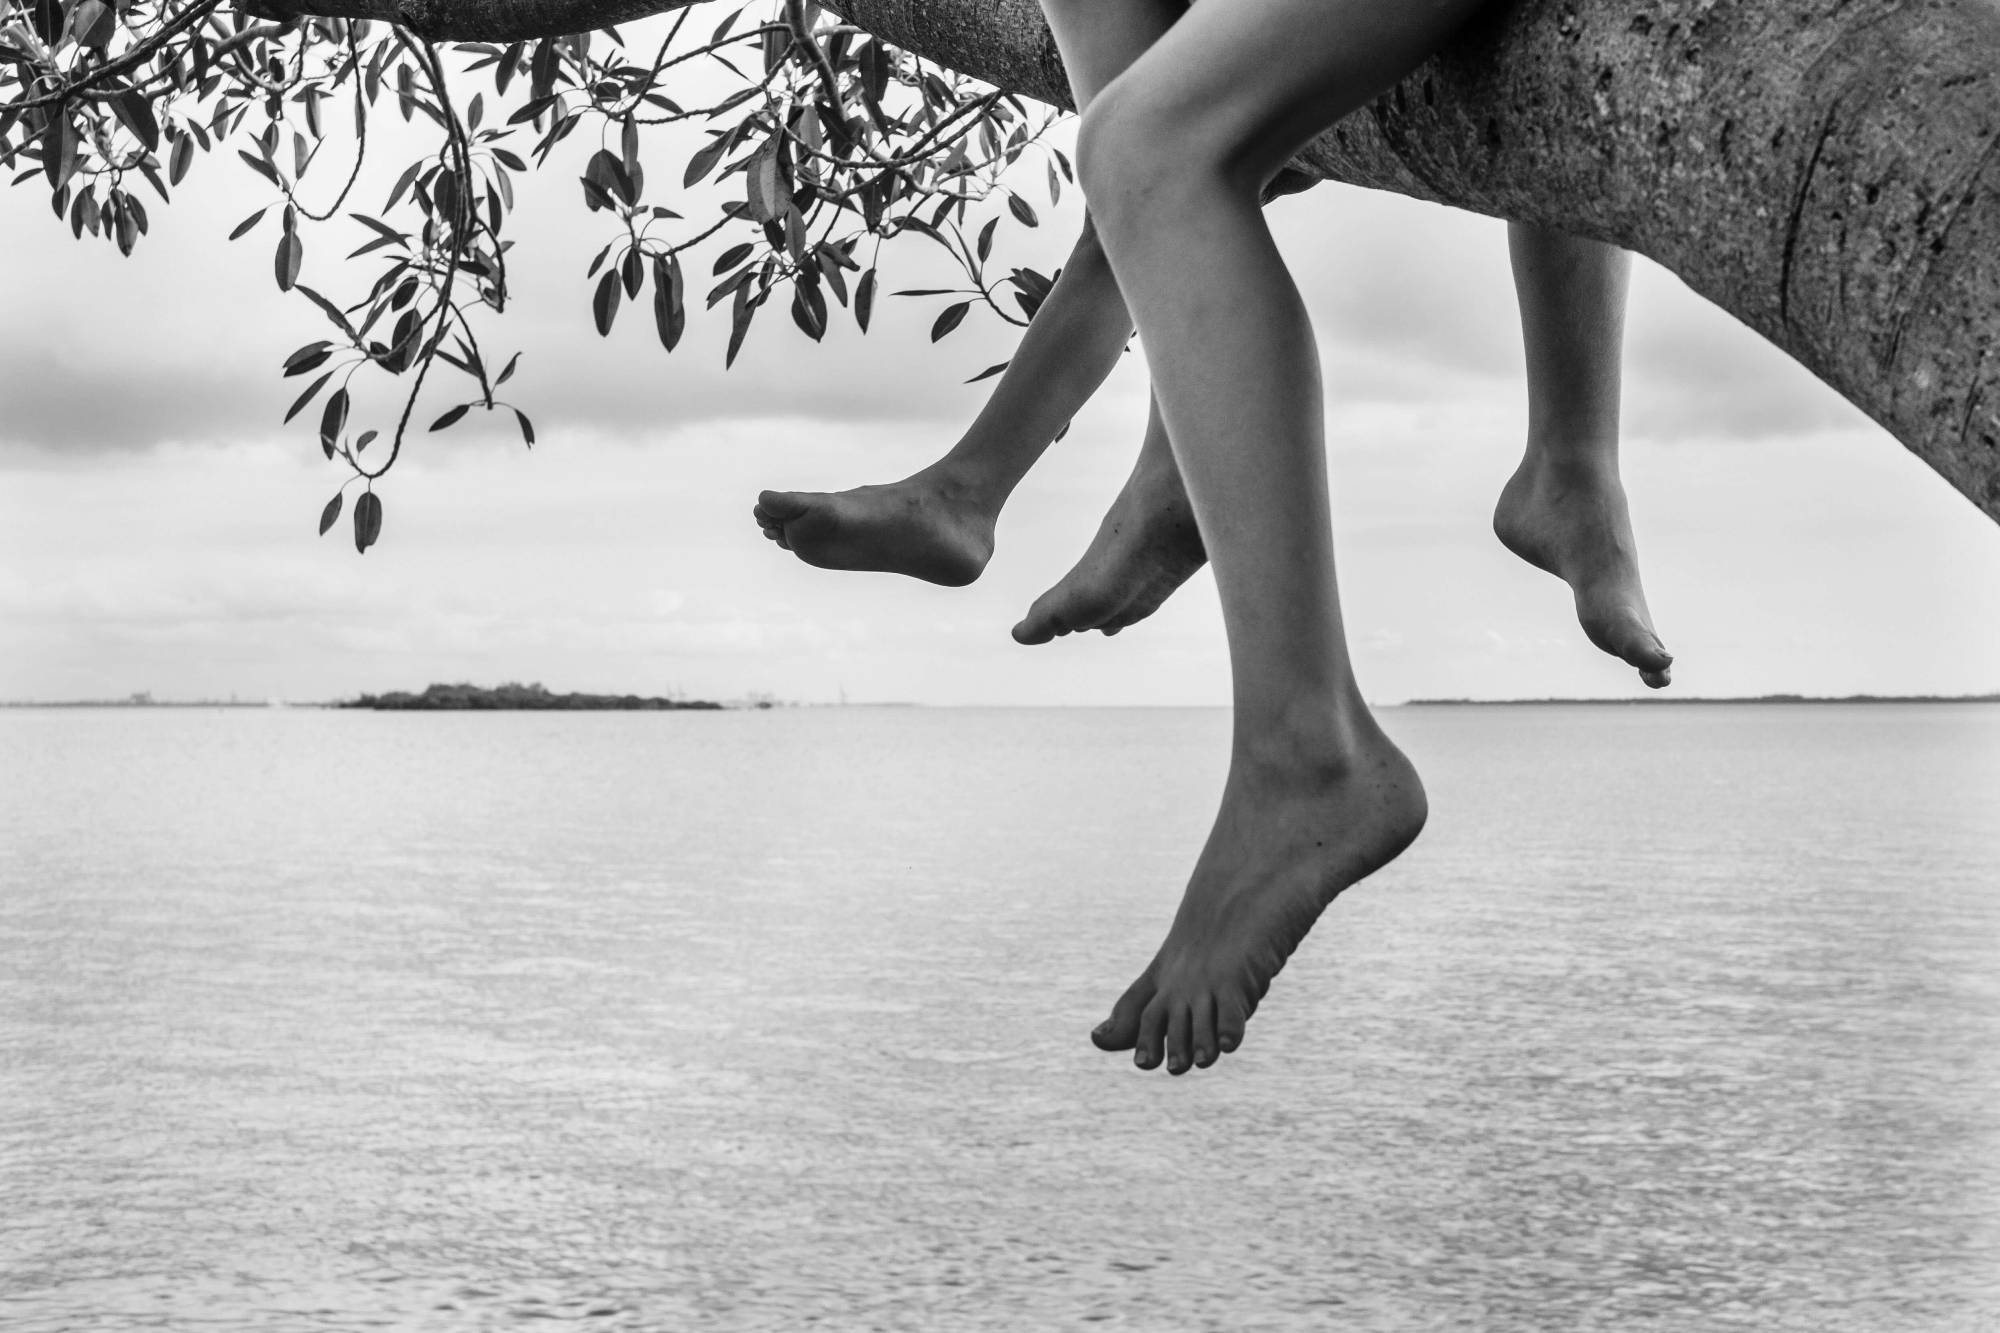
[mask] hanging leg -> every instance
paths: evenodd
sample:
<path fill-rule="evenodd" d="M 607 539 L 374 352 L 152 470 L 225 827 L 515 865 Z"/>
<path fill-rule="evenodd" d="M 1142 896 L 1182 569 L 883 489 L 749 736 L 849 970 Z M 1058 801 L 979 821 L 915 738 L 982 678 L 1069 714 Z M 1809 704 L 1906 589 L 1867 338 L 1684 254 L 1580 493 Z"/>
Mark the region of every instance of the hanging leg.
<path fill-rule="evenodd" d="M 1131 337 L 1132 322 L 1088 217 L 1060 277 L 1034 317 L 1006 371 L 965 435 L 940 459 L 903 481 L 834 493 L 765 491 L 753 512 L 766 537 L 813 565 L 826 568 L 893 572 L 949 586 L 971 583 L 992 557 L 996 519 L 1016 486 L 1114 368 Z M 1179 0 L 1058 0 L 1049 7 L 1080 109 L 1171 26 L 1185 7 Z"/>
<path fill-rule="evenodd" d="M 1419 832 L 1427 809 L 1416 771 L 1373 722 L 1353 676 L 1336 591 L 1317 355 L 1305 311 L 1257 206 L 1261 188 L 1312 135 L 1394 82 L 1462 22 L 1475 0 L 1219 0 L 1196 6 L 1099 97 L 1085 117 L 1079 156 L 1084 185 L 1118 281 L 1137 322 L 1170 439 L 1216 576 L 1231 654 L 1234 721 L 1231 768 L 1218 817 L 1162 948 L 1093 1036 L 1106 1049 L 1134 1047 L 1137 1064 L 1182 1072 L 1235 1047 L 1270 982 L 1334 895 L 1396 856 Z"/>
<path fill-rule="evenodd" d="M 1657 689 L 1669 683 L 1671 658 L 1654 630 L 1643 589 L 1618 458 L 1623 318 L 1630 257 L 1616 247 L 1516 223 L 1509 236 L 1526 352 L 1530 410 L 1527 447 L 1522 462 L 1503 490 L 1494 517 L 1494 532 L 1513 553 L 1569 583 L 1580 623 L 1593 644 L 1635 667 L 1646 684 Z"/>

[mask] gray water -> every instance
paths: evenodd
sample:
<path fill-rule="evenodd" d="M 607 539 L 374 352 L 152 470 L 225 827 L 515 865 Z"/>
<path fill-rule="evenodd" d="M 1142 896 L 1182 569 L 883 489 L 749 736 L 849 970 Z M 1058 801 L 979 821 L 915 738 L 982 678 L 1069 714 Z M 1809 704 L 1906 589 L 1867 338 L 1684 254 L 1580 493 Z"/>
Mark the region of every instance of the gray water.
<path fill-rule="evenodd" d="M 1179 1081 L 1093 1051 L 1084 1036 L 1158 942 L 1219 790 L 1228 722 L 1218 712 L 817 710 L 709 715 L 373 715 L 308 711 L 5 711 L 0 736 L 0 1328 L 498 1329 L 546 1318 L 606 1329 L 1543 1329 L 1996 1330 L 2000 1320 L 2000 707 L 1900 706 L 1399 709 L 1382 716 L 1428 777 L 1433 822 L 1410 855 L 1338 901 L 1274 988 L 1241 1053 Z"/>

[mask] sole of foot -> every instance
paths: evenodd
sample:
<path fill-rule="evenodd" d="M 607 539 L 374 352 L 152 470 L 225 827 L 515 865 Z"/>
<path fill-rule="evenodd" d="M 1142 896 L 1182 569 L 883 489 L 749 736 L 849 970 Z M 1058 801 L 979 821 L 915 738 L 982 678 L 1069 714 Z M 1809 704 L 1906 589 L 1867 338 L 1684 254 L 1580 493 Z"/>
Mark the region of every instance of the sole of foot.
<path fill-rule="evenodd" d="M 1111 506 L 1086 552 L 1065 576 L 1038 599 L 1012 631 L 1013 639 L 1025 645 L 1043 644 L 1063 635 L 1097 630 L 1109 636 L 1153 614 L 1166 599 L 1206 563 L 1206 552 L 1179 476 L 1170 473 L 1163 478 L 1130 479 Z"/>
<path fill-rule="evenodd" d="M 1409 760 L 1369 722 L 1362 743 L 1340 746 L 1338 762 L 1302 759 L 1276 763 L 1237 760 L 1232 766 L 1221 809 L 1164 944 L 1091 1036 L 1103 1051 L 1132 1050 L 1139 1069 L 1165 1066 L 1173 1075 L 1204 1067 L 1240 1047 L 1247 1025 L 1273 980 L 1335 895 L 1394 859 L 1416 838 L 1426 820 L 1427 804 L 1422 784 Z"/>
<path fill-rule="evenodd" d="M 945 586 L 963 586 L 977 580 L 994 553 L 994 517 L 950 487 L 919 475 L 905 481 L 833 493 L 763 491 L 752 513 L 766 537 L 810 565 L 828 569 L 894 573 Z"/>
<path fill-rule="evenodd" d="M 1654 629 L 1643 589 L 1625 494 L 1616 477 L 1564 474 L 1526 460 L 1504 487 L 1492 520 L 1495 534 L 1506 548 L 1530 564 L 1563 579 L 1572 590 L 1578 620 L 1593 645 L 1637 669 L 1644 684 L 1656 689 L 1669 685 L 1672 659 Z"/>

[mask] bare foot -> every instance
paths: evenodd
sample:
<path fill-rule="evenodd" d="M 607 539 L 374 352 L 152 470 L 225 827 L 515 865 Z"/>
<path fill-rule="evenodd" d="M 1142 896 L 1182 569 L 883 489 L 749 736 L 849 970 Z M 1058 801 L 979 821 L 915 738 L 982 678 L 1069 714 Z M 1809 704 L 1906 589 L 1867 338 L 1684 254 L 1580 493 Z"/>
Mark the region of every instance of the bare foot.
<path fill-rule="evenodd" d="M 1616 474 L 1587 467 L 1562 468 L 1537 460 L 1531 452 L 1503 489 L 1494 517 L 1494 532 L 1508 549 L 1531 564 L 1564 579 L 1572 588 L 1578 618 L 1591 643 L 1638 669 L 1644 684 L 1657 689 L 1669 684 L 1672 659 L 1654 629 L 1642 587 L 1625 494 Z"/>
<path fill-rule="evenodd" d="M 1210 1065 L 1242 1042 L 1246 1022 L 1294 950 L 1335 895 L 1393 859 L 1418 836 L 1428 811 L 1423 788 L 1412 764 L 1369 720 L 1363 718 L 1360 743 L 1308 751 L 1294 737 L 1277 758 L 1248 758 L 1239 747 L 1216 821 L 1164 945 L 1091 1036 L 1106 1051 L 1135 1049 L 1135 1063 L 1144 1070 L 1165 1062 L 1171 1074 Z"/>
<path fill-rule="evenodd" d="M 830 569 L 891 572 L 946 586 L 962 586 L 977 580 L 994 552 L 995 515 L 964 488 L 955 485 L 934 469 L 928 469 L 902 481 L 833 493 L 762 491 L 753 512 L 766 537 L 811 565 Z"/>
<path fill-rule="evenodd" d="M 1109 636 L 1150 615 L 1206 562 L 1206 554 L 1183 484 L 1173 467 L 1157 468 L 1141 464 L 1117 496 L 1082 558 L 1055 586 L 1038 598 L 1011 633 L 1021 644 L 1040 644 L 1062 635 L 1096 629 Z"/>

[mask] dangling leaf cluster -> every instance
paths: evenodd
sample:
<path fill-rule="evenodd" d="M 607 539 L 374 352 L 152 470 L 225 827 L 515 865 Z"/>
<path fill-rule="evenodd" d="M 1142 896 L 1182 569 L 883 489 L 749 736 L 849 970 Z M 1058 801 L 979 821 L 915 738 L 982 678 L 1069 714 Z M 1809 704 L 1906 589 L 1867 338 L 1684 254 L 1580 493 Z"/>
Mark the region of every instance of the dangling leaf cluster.
<path fill-rule="evenodd" d="M 865 331 L 873 318 L 883 241 L 914 234 L 942 248 L 966 275 L 963 287 L 902 293 L 953 297 L 933 322 L 933 341 L 954 330 L 975 305 L 1024 325 L 1053 282 L 1028 268 L 990 269 L 998 225 L 1036 226 L 1036 210 L 1001 178 L 1028 151 L 1039 148 L 1051 199 L 1073 178 L 1067 158 L 1040 143 L 1056 115 L 902 52 L 802 0 L 745 6 L 718 0 L 681 6 L 639 50 L 616 29 L 518 41 L 435 43 L 391 22 L 292 13 L 275 20 L 213 0 L 0 0 L 0 169 L 46 189 L 60 224 L 131 253 L 150 225 L 142 187 L 158 208 L 209 158 L 231 158 L 270 186 L 271 202 L 237 224 L 230 239 L 263 236 L 275 285 L 318 308 L 329 333 L 286 357 L 282 374 L 305 381 L 285 418 L 316 422 L 319 447 L 364 488 L 352 510 L 356 548 L 366 551 L 381 529 L 376 482 L 397 460 L 424 392 L 458 382 L 428 427 L 444 431 L 476 410 L 509 412 L 526 445 L 536 438 L 528 414 L 499 395 L 519 365 L 518 353 L 494 369 L 478 330 L 508 304 L 507 229 L 518 181 L 579 132 L 589 143 L 580 201 L 611 233 L 587 269 L 594 325 L 608 335 L 625 303 L 648 302 L 655 336 L 668 353 L 681 345 L 691 310 L 728 309 L 725 364 L 733 364 L 760 312 L 779 302 L 807 338 L 823 339 L 839 306 Z M 375 119 L 388 113 L 430 129 L 430 149 L 403 167 L 382 201 L 354 197 Z M 686 160 L 648 170 L 648 141 L 664 125 L 701 131 Z M 361 421 L 359 375 L 398 388 L 387 418 Z M 325 249 L 317 228 L 335 219 L 364 238 L 350 253 Z M 339 493 L 321 513 L 322 533 L 341 515 Z"/>

